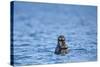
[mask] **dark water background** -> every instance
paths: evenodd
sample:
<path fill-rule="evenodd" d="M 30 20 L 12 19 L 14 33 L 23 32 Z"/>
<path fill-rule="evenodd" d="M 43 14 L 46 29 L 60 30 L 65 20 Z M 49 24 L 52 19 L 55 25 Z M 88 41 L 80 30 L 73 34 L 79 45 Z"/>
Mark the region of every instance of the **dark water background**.
<path fill-rule="evenodd" d="M 97 32 L 97 26 L 96 22 L 97 22 L 96 12 L 96 7 L 94 6 L 77 6 L 71 5 L 53 4 L 34 3 L 20 2 L 14 2 L 14 20 L 13 31 L 14 37 L 13 35 L 14 42 L 13 40 L 14 56 L 14 65 L 25 65 L 50 64 L 63 63 L 76 62 L 95 61 L 97 60 L 97 38 L 96 40 Z M 62 34 L 64 35 L 66 39 L 66 43 L 68 44 L 69 49 L 69 53 L 64 56 L 54 54 L 55 48 L 57 44 L 57 37 Z"/>

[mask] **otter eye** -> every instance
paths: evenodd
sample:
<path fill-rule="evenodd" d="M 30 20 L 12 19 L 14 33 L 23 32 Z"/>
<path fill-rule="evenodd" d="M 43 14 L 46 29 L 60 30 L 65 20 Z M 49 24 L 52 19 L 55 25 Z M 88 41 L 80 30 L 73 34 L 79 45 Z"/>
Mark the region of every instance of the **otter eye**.
<path fill-rule="evenodd" d="M 59 40 L 62 40 L 62 38 L 59 38 Z"/>
<path fill-rule="evenodd" d="M 62 40 L 62 38 L 58 38 L 58 40 Z"/>
<path fill-rule="evenodd" d="M 62 40 L 65 40 L 65 38 L 62 38 Z"/>
<path fill-rule="evenodd" d="M 59 41 L 64 41 L 66 39 L 64 38 L 58 38 Z"/>

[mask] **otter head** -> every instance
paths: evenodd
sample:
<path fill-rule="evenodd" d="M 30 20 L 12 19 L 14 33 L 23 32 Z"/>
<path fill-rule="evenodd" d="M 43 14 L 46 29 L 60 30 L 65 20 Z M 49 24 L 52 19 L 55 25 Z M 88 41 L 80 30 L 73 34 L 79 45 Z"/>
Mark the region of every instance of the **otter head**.
<path fill-rule="evenodd" d="M 61 35 L 58 37 L 58 41 L 65 41 L 65 37 L 62 35 Z"/>
<path fill-rule="evenodd" d="M 58 44 L 60 47 L 65 46 L 66 46 L 65 43 L 65 37 L 62 35 L 61 34 L 58 38 Z"/>

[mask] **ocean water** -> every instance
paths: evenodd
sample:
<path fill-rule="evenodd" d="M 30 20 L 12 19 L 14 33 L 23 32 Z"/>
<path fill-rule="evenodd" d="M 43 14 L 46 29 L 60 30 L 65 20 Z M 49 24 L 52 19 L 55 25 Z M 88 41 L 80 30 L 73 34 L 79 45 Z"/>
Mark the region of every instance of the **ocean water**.
<path fill-rule="evenodd" d="M 21 2 L 15 1 L 13 6 L 14 10 L 13 17 L 13 32 L 12 30 L 13 36 L 13 50 L 14 60 L 13 58 L 14 64 L 15 66 L 20 65 L 20 66 L 25 65 L 32 65 L 47 64 L 51 64 L 66 63 L 79 62 L 96 61 L 97 59 L 97 7 L 95 6 L 89 6 L 75 5 L 57 4 L 42 3 L 30 2 Z M 66 39 L 66 44 L 68 44 L 69 50 L 68 54 L 67 54 L 64 56 L 54 54 L 55 49 L 57 45 L 57 39 L 59 35 L 64 35 Z"/>

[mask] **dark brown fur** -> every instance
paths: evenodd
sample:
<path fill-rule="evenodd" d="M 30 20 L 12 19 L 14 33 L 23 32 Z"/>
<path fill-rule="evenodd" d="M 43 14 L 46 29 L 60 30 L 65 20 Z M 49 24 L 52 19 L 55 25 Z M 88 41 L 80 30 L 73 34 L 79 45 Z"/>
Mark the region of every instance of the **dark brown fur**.
<path fill-rule="evenodd" d="M 65 55 L 68 51 L 68 47 L 65 42 L 65 37 L 62 35 L 61 34 L 58 38 L 58 43 L 56 48 L 55 51 L 56 54 L 60 54 Z"/>

